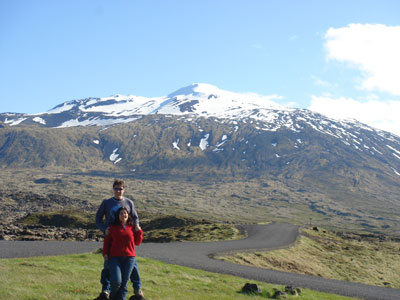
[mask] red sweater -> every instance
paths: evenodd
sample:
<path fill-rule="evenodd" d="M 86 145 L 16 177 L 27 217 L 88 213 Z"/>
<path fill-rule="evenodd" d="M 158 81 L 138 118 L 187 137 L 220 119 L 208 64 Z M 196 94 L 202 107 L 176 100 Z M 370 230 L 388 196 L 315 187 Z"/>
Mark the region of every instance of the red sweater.
<path fill-rule="evenodd" d="M 124 226 L 120 225 L 109 225 L 109 234 L 105 237 L 103 247 L 103 256 L 107 254 L 109 258 L 110 257 L 132 256 L 135 257 L 135 245 L 140 245 L 143 239 L 143 230 L 135 231 L 131 225 Z"/>

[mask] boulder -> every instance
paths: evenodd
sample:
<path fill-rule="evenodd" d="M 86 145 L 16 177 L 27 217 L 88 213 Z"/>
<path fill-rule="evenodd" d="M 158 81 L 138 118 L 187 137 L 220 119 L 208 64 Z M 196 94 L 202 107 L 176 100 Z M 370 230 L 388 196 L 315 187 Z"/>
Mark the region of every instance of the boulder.
<path fill-rule="evenodd" d="M 301 293 L 301 289 L 293 286 L 290 286 L 290 285 L 285 287 L 285 292 L 290 295 L 297 296 L 299 296 Z"/>
<path fill-rule="evenodd" d="M 273 299 L 287 299 L 287 294 L 286 292 L 275 289 L 274 288 L 274 292 L 272 296 Z"/>
<path fill-rule="evenodd" d="M 259 294 L 261 293 L 261 289 L 259 288 L 257 284 L 251 283 L 246 283 L 242 288 L 242 292 L 245 293 L 255 293 Z"/>

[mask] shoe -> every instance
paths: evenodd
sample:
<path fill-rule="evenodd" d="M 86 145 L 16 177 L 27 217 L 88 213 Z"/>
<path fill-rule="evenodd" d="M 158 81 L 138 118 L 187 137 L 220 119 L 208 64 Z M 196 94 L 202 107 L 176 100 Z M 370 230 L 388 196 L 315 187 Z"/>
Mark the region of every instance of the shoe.
<path fill-rule="evenodd" d="M 96 298 L 94 299 L 97 300 L 109 300 L 109 293 L 105 291 L 104 291 L 102 292 L 101 292 L 99 296 Z"/>
<path fill-rule="evenodd" d="M 135 295 L 139 296 L 144 297 L 144 294 L 140 288 L 138 289 L 134 289 L 134 295 Z"/>
<path fill-rule="evenodd" d="M 146 300 L 143 296 L 137 295 L 133 295 L 128 299 L 131 300 Z"/>

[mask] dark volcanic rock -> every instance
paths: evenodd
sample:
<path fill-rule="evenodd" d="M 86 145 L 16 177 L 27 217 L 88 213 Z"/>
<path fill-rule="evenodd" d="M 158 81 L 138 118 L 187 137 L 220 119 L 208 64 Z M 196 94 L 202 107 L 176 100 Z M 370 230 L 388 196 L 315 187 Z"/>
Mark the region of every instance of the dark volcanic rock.
<path fill-rule="evenodd" d="M 0 224 L 0 240 L 64 240 L 87 241 L 100 241 L 103 239 L 103 235 L 100 231 L 96 230 L 65 228 L 61 227 L 47 226 L 34 226 L 18 224 Z"/>
<path fill-rule="evenodd" d="M 245 293 L 257 293 L 257 294 L 261 293 L 261 289 L 259 288 L 257 284 L 251 283 L 246 283 L 242 288 L 242 292 Z"/>

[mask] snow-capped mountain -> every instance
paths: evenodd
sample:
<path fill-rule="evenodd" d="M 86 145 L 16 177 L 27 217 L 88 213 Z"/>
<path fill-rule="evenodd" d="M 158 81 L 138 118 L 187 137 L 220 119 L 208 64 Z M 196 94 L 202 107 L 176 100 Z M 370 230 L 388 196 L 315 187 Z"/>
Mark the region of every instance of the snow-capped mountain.
<path fill-rule="evenodd" d="M 287 129 L 299 133 L 308 128 L 336 138 L 348 146 L 373 155 L 379 155 L 380 151 L 376 149 L 375 143 L 380 144 L 386 140 L 396 159 L 400 159 L 400 138 L 390 133 L 370 127 L 355 120 L 335 120 L 304 109 L 287 108 L 272 101 L 278 96 L 261 96 L 254 94 L 243 94 L 222 90 L 212 85 L 206 84 L 192 84 L 163 97 L 149 98 L 137 96 L 118 95 L 102 98 L 89 98 L 65 102 L 44 113 L 34 115 L 20 114 L 0 114 L 0 121 L 9 126 L 26 125 L 37 125 L 41 127 L 60 128 L 79 126 L 107 126 L 135 121 L 147 115 L 158 115 L 181 116 L 183 120 L 190 121 L 197 118 L 212 118 L 231 125 L 237 129 L 237 122 L 251 123 L 256 130 L 273 132 L 282 129 Z M 365 132 L 374 133 L 374 143 L 371 144 L 371 139 L 365 138 Z M 360 134 L 362 130 L 364 134 Z"/>
<path fill-rule="evenodd" d="M 237 132 L 240 125 L 249 124 L 256 132 L 274 132 L 282 130 L 288 130 L 298 136 L 310 130 L 314 131 L 333 138 L 350 148 L 366 154 L 378 157 L 387 153 L 394 160 L 389 163 L 394 173 L 400 176 L 400 138 L 390 133 L 378 130 L 354 120 L 334 120 L 308 110 L 283 107 L 272 100 L 279 97 L 271 96 L 267 97 L 254 94 L 241 94 L 223 90 L 208 84 L 192 84 L 163 97 L 152 98 L 118 95 L 102 98 L 90 98 L 65 102 L 44 113 L 34 115 L 20 114 L 0 114 L 0 120 L 7 126 L 34 126 L 56 128 L 62 128 L 80 126 L 107 126 L 137 121 L 146 116 L 174 116 L 182 122 L 190 122 L 200 118 L 213 120 L 217 122 L 226 124 L 231 128 L 231 132 Z M 213 145 L 210 140 L 210 132 L 201 138 L 201 143 L 197 146 L 202 150 L 219 152 L 224 150 L 221 146 L 229 141 L 229 134 L 224 134 L 225 139 L 217 141 Z M 183 148 L 184 139 L 179 137 L 170 143 L 175 150 Z M 110 158 L 116 155 L 110 153 Z"/>
<path fill-rule="evenodd" d="M 283 107 L 273 101 L 276 97 L 263 97 L 253 94 L 240 94 L 222 90 L 208 84 L 193 84 L 163 97 L 151 98 L 118 95 L 104 98 L 90 98 L 65 102 L 44 113 L 35 115 L 17 114 L 0 114 L 0 167 L 4 169 L 17 168 L 35 168 L 57 170 L 80 170 L 86 174 L 103 174 L 107 172 L 121 172 L 126 176 L 153 178 L 160 176 L 202 177 L 212 181 L 220 177 L 241 178 L 257 178 L 266 182 L 257 188 L 258 199 L 273 199 L 286 206 L 305 207 L 319 218 L 348 218 L 362 226 L 389 226 L 394 231 L 400 229 L 400 218 L 392 213 L 400 208 L 400 138 L 390 133 L 378 130 L 354 120 L 335 120 L 308 110 Z M 255 206 L 264 208 L 268 200 L 257 200 Z M 383 225 L 377 218 L 383 218 L 388 222 Z"/>
<path fill-rule="evenodd" d="M 0 121 L 10 126 L 35 124 L 45 127 L 59 128 L 79 126 L 106 126 L 121 123 L 127 123 L 138 119 L 145 115 L 164 115 L 185 116 L 189 119 L 201 117 L 235 121 L 248 120 L 255 123 L 257 129 L 275 131 L 283 126 L 297 132 L 303 128 L 302 124 L 307 124 L 315 129 L 340 138 L 352 138 L 346 134 L 346 129 L 355 126 L 374 131 L 391 139 L 397 139 L 394 135 L 368 126 L 354 120 L 335 120 L 310 111 L 285 107 L 272 100 L 280 98 L 276 96 L 261 96 L 249 93 L 243 94 L 222 90 L 210 84 L 192 84 L 163 97 L 149 98 L 130 95 L 118 95 L 102 98 L 89 98 L 65 102 L 44 113 L 34 115 L 6 113 L 0 114 Z"/>
<path fill-rule="evenodd" d="M 149 98 L 137 96 L 116 95 L 111 97 L 99 98 L 90 98 L 65 102 L 44 113 L 35 115 L 15 114 L 1 114 L 1 120 L 11 126 L 22 124 L 30 124 L 35 123 L 48 127 L 64 127 L 97 125 L 102 126 L 133 121 L 142 115 L 162 114 L 173 115 L 190 115 L 198 117 L 210 117 L 235 119 L 249 117 L 256 119 L 270 119 L 274 117 L 270 109 L 290 110 L 273 102 L 273 97 L 264 97 L 253 94 L 241 94 L 222 90 L 208 84 L 193 84 L 187 87 L 180 89 L 164 97 Z"/>

